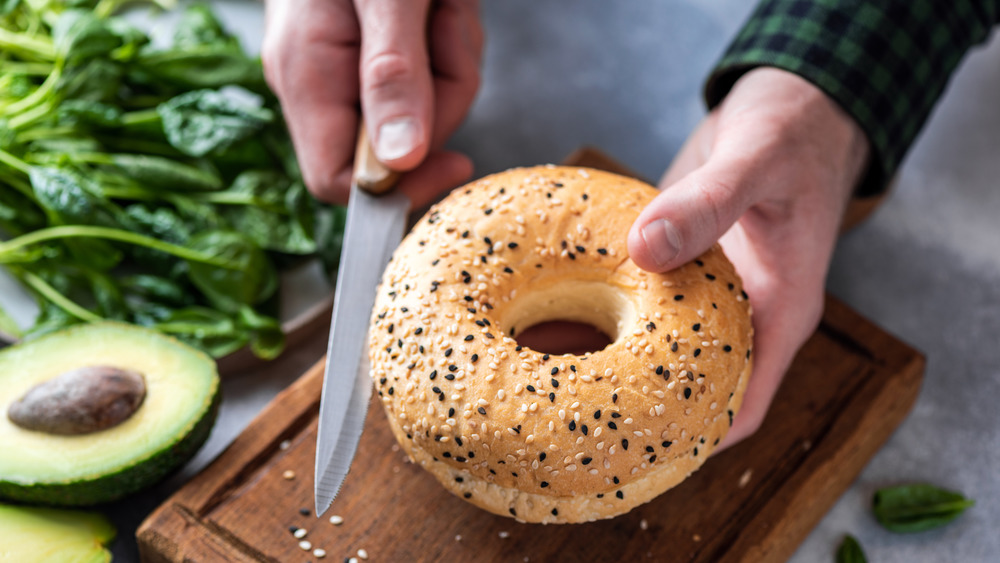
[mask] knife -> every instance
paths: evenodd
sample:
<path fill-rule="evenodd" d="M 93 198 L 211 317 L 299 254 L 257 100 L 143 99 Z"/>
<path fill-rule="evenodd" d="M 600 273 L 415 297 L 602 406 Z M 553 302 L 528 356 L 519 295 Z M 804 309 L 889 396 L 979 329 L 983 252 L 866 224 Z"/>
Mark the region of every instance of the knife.
<path fill-rule="evenodd" d="M 392 190 L 398 175 L 384 166 L 375 158 L 363 119 L 359 129 L 341 258 L 338 270 L 320 409 L 316 450 L 314 495 L 317 517 L 323 514 L 333 502 L 349 469 L 360 439 L 372 390 L 367 349 L 367 330 L 376 292 L 382 273 L 405 230 L 410 201 L 401 191 Z"/>

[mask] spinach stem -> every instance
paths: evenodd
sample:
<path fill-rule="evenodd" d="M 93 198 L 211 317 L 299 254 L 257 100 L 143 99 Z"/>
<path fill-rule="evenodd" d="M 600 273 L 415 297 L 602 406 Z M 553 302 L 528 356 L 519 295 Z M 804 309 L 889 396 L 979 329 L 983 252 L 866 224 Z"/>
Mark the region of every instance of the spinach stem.
<path fill-rule="evenodd" d="M 24 271 L 21 274 L 26 284 L 51 302 L 65 311 L 81 320 L 89 322 L 94 322 L 102 320 L 102 317 L 84 308 L 67 298 L 38 276 L 30 272 Z"/>
<path fill-rule="evenodd" d="M 53 43 L 25 33 L 12 32 L 0 27 L 0 44 L 3 48 L 24 53 L 38 59 L 50 61 L 54 60 L 56 55 Z"/>
<path fill-rule="evenodd" d="M 156 109 L 137 110 L 124 113 L 121 118 L 123 126 L 149 123 L 153 123 L 161 119 Z"/>
<path fill-rule="evenodd" d="M 198 262 L 233 270 L 239 270 L 239 266 L 214 256 L 204 254 L 180 245 L 169 243 L 147 236 L 112 228 L 93 226 L 58 226 L 38 230 L 4 242 L 0 242 L 0 256 L 28 245 L 55 239 L 79 237 L 87 237 L 112 240 L 143 246 L 170 254 L 189 261 Z"/>
<path fill-rule="evenodd" d="M 0 150 L 0 162 L 25 174 L 29 174 L 31 167 L 28 163 L 1 149 Z"/>
<path fill-rule="evenodd" d="M 10 104 L 3 108 L 1 113 L 4 115 L 10 115 L 23 112 L 42 102 L 55 89 L 55 85 L 61 77 L 61 73 L 57 67 L 51 74 L 49 74 L 44 82 L 30 94 L 18 101 Z"/>

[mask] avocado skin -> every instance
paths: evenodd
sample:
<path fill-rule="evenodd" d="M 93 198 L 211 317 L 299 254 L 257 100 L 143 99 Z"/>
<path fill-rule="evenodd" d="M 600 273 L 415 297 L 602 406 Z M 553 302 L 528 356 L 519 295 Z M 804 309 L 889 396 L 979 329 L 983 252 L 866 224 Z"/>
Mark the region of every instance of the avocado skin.
<path fill-rule="evenodd" d="M 151 456 L 113 474 L 63 483 L 40 483 L 24 484 L 0 480 L 0 497 L 29 504 L 56 506 L 87 506 L 114 501 L 160 481 L 192 458 L 208 438 L 217 416 L 221 398 L 221 386 L 217 386 L 208 411 L 187 435 Z"/>

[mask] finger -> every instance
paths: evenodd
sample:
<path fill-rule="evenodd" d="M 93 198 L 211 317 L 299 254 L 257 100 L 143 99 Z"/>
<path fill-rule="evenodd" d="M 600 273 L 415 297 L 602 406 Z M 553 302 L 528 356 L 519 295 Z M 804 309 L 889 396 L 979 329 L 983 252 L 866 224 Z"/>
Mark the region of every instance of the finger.
<path fill-rule="evenodd" d="M 417 168 L 407 173 L 402 176 L 398 188 L 407 194 L 411 201 L 413 209 L 419 209 L 435 200 L 445 190 L 453 188 L 469 179 L 473 171 L 473 167 L 470 159 L 460 153 L 448 151 L 435 151 L 430 153 L 424 162 Z"/>
<path fill-rule="evenodd" d="M 433 95 L 427 45 L 427 19 L 429 0 L 414 0 L 402 2 L 390 2 L 375 0 L 355 0 L 362 33 L 361 64 L 360 71 L 362 108 L 376 155 L 381 162 L 395 170 L 412 170 L 428 155 L 433 117 Z"/>
<path fill-rule="evenodd" d="M 429 51 L 433 77 L 434 99 L 434 125 L 430 144 L 434 148 L 441 147 L 461 123 L 474 99 L 480 83 L 479 69 L 483 46 L 483 33 L 479 17 L 477 1 L 463 0 L 437 0 L 431 13 Z"/>
<path fill-rule="evenodd" d="M 268 81 L 281 102 L 289 131 L 306 185 L 317 198 L 334 203 L 343 203 L 347 201 L 357 125 L 358 81 L 357 69 L 360 46 L 360 32 L 353 8 L 349 2 L 314 1 L 273 1 L 267 3 L 267 26 L 262 46 L 262 60 Z"/>
<path fill-rule="evenodd" d="M 739 218 L 748 209 L 758 176 L 753 167 L 742 162 L 718 163 L 709 162 L 660 193 L 641 213 L 630 229 L 627 240 L 630 257 L 639 267 L 649 271 L 660 272 L 669 270 L 693 259 L 711 247 Z"/>

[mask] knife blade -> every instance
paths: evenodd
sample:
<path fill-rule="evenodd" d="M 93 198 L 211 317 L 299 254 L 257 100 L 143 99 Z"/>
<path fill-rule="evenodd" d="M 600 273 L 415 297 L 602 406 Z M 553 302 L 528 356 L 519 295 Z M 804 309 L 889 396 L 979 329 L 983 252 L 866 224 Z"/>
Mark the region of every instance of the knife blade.
<path fill-rule="evenodd" d="M 381 275 L 404 233 L 410 201 L 401 191 L 392 190 L 396 174 L 382 166 L 374 156 L 362 121 L 359 130 L 342 252 L 337 278 L 320 409 L 316 449 L 314 494 L 317 517 L 323 514 L 333 502 L 348 472 L 360 439 L 372 390 L 366 342 L 369 319 Z"/>

